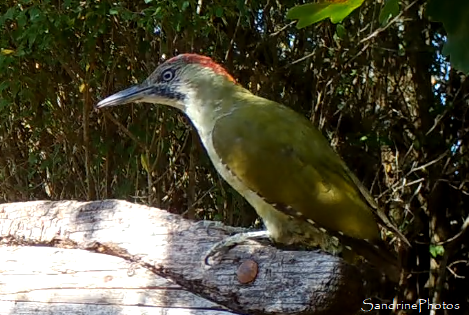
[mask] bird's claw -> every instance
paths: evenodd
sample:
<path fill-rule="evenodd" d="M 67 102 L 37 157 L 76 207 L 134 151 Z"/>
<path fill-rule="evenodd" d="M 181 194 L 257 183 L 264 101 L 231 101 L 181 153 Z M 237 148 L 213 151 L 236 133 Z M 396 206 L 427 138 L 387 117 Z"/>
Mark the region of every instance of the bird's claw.
<path fill-rule="evenodd" d="M 250 230 L 246 229 L 248 228 L 238 227 L 233 227 L 224 225 L 222 222 L 218 221 L 207 221 L 203 220 L 195 223 L 196 228 L 201 228 L 205 229 L 206 233 L 211 236 L 210 230 L 217 230 L 225 232 L 228 234 L 232 235 L 238 233 L 244 233 Z"/>
<path fill-rule="evenodd" d="M 209 265 L 209 258 L 216 256 L 221 256 L 225 254 L 232 248 L 239 244 L 241 244 L 250 239 L 256 240 L 269 237 L 268 231 L 255 231 L 253 232 L 245 232 L 236 234 L 228 237 L 221 241 L 217 243 L 209 250 L 204 259 L 205 265 Z"/>
<path fill-rule="evenodd" d="M 237 245 L 235 244 L 231 244 L 233 245 L 227 244 L 224 240 L 215 244 L 208 252 L 205 257 L 204 261 L 205 265 L 209 266 L 210 265 L 209 260 L 211 257 L 214 257 L 219 256 L 220 257 L 227 253 L 227 252 L 232 248 Z"/>

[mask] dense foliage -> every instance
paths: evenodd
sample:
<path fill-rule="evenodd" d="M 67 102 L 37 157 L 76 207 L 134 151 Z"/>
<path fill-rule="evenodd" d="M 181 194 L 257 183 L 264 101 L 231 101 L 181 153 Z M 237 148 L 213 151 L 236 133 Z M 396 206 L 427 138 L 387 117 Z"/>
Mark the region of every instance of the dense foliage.
<path fill-rule="evenodd" d="M 430 22 L 423 13 L 425 2 L 404 2 L 402 15 L 383 27 L 378 18 L 383 5 L 378 1 L 367 1 L 344 20 L 340 27 L 326 21 L 298 30 L 286 16 L 287 10 L 300 3 L 294 1 L 240 0 L 201 1 L 152 1 L 3 0 L 0 5 L 0 203 L 39 199 L 81 199 L 119 198 L 156 206 L 194 218 L 217 219 L 232 225 L 252 225 L 257 217 L 244 200 L 218 177 L 185 117 L 174 110 L 158 106 L 134 105 L 97 113 L 92 107 L 101 98 L 144 79 L 161 60 L 182 52 L 197 52 L 211 56 L 226 67 L 240 83 L 257 94 L 290 106 L 307 117 L 317 126 L 413 243 L 412 249 L 403 255 L 403 264 L 411 273 L 405 283 L 404 299 L 428 298 L 469 307 L 464 277 L 469 277 L 467 242 L 462 242 L 462 237 L 446 242 L 459 233 L 469 213 L 469 149 L 469 79 L 452 69 L 441 53 L 446 34 L 440 24 Z"/>

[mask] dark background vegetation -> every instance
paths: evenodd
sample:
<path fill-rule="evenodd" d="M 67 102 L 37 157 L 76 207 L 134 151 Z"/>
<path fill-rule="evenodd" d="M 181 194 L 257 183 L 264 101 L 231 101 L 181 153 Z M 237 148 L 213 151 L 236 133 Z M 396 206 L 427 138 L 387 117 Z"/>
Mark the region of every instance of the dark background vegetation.
<path fill-rule="evenodd" d="M 413 243 L 412 249 L 403 255 L 403 263 L 411 272 L 402 289 L 404 299 L 435 298 L 469 309 L 467 288 L 468 266 L 468 241 L 461 237 L 455 242 L 443 243 L 458 234 L 469 211 L 468 101 L 469 85 L 467 78 L 451 68 L 441 54 L 444 32 L 440 24 L 429 22 L 422 13 L 424 0 L 408 8 L 395 23 L 367 38 L 380 27 L 377 18 L 383 3 L 369 0 L 344 21 L 346 35 L 338 37 L 335 24 L 325 21 L 298 31 L 285 16 L 288 9 L 301 3 L 297 1 L 239 0 L 203 1 L 199 12 L 197 1 L 25 1 L 4 0 L 0 4 L 0 134 L 0 203 L 43 199 L 60 200 L 69 199 L 88 200 L 115 198 L 156 206 L 191 218 L 221 220 L 230 225 L 251 226 L 257 215 L 244 200 L 219 177 L 212 167 L 195 133 L 190 130 L 188 120 L 176 110 L 150 105 L 133 105 L 97 112 L 92 108 L 101 98 L 142 80 L 163 60 L 182 52 L 195 52 L 208 55 L 224 65 L 242 85 L 259 95 L 288 105 L 307 117 L 317 126 Z"/>

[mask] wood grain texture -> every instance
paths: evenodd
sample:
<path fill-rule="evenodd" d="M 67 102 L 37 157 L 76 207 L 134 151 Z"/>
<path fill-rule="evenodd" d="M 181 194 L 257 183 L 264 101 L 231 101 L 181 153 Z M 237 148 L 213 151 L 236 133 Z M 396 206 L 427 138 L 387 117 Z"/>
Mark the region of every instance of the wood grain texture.
<path fill-rule="evenodd" d="M 206 252 L 229 233 L 242 230 L 215 223 L 215 228 L 206 228 L 213 222 L 201 221 L 196 223 L 159 209 L 117 200 L 90 202 L 66 201 L 38 201 L 0 205 L 0 314 L 171 314 L 225 315 L 234 313 L 246 314 L 353 314 L 360 308 L 364 293 L 360 276 L 356 268 L 348 265 L 339 258 L 312 251 L 286 251 L 254 242 L 237 246 L 208 266 L 203 263 Z M 259 269 L 257 278 L 249 284 L 240 284 L 237 279 L 237 268 L 247 259 L 255 261 Z"/>

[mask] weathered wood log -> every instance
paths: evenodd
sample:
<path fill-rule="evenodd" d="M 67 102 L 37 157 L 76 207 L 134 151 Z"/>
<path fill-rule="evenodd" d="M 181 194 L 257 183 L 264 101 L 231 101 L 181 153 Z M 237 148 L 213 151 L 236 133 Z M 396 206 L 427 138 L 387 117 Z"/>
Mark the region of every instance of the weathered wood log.
<path fill-rule="evenodd" d="M 313 251 L 283 251 L 271 246 L 249 241 L 232 249 L 208 266 L 203 262 L 207 251 L 234 229 L 218 224 L 216 229 L 207 229 L 207 221 L 196 223 L 159 209 L 117 200 L 107 200 L 92 202 L 62 201 L 38 201 L 0 205 L 0 314 L 198 314 L 202 315 L 241 314 L 354 314 L 361 307 L 364 293 L 360 276 L 356 268 L 333 256 Z M 247 273 L 253 273 L 253 282 L 240 278 L 240 266 L 244 266 Z"/>

